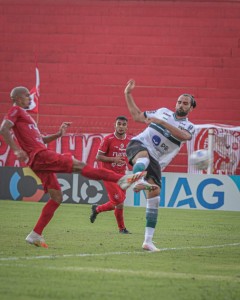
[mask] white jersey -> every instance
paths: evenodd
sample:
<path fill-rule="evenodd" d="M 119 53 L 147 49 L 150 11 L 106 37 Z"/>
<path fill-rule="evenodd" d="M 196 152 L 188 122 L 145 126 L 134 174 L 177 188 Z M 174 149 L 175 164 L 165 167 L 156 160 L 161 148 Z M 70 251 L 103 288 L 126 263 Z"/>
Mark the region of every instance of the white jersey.
<path fill-rule="evenodd" d="M 183 142 L 174 137 L 166 128 L 159 124 L 151 123 L 145 130 L 138 135 L 133 138 L 133 140 L 137 140 L 141 142 L 147 149 L 150 155 L 158 161 L 163 170 L 169 163 L 177 154 L 180 150 Z M 154 117 L 158 119 L 162 119 L 173 126 L 177 127 L 177 128 L 186 130 L 192 135 L 194 134 L 195 128 L 193 124 L 186 118 L 181 119 L 177 119 L 174 112 L 166 108 L 162 108 L 155 111 L 148 111 L 144 112 L 145 117 Z"/>

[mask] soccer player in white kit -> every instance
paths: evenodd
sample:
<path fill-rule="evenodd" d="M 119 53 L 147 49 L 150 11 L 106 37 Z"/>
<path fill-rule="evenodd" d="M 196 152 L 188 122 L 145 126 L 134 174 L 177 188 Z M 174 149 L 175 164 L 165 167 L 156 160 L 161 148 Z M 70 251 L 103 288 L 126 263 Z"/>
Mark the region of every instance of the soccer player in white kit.
<path fill-rule="evenodd" d="M 160 250 L 154 245 L 152 240 L 157 222 L 160 199 L 161 179 L 161 169 L 165 168 L 177 154 L 184 142 L 191 140 L 195 130 L 194 125 L 188 120 L 187 116 L 196 106 L 196 102 L 193 96 L 189 94 L 180 95 L 177 100 L 175 112 L 166 108 L 162 108 L 152 111 L 147 111 L 143 112 L 139 109 L 134 100 L 131 93 L 135 86 L 135 81 L 131 79 L 127 84 L 124 92 L 129 111 L 136 122 L 148 123 L 148 127 L 142 132 L 133 138 L 128 145 L 126 151 L 129 162 L 133 167 L 133 173 L 146 170 L 147 174 L 145 178 L 138 181 L 134 184 L 134 190 L 137 192 L 145 188 L 147 197 L 146 210 L 146 217 L 145 238 L 142 247 L 145 250 L 155 252 Z"/>

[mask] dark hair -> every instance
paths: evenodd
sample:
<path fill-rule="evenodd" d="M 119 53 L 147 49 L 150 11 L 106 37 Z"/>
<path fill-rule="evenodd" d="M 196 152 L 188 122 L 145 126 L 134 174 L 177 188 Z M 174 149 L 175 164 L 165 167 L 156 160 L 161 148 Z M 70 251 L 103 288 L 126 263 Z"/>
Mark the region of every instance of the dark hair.
<path fill-rule="evenodd" d="M 184 94 L 181 96 L 186 96 L 190 98 L 191 100 L 191 105 L 194 109 L 197 105 L 197 104 L 195 100 L 194 96 L 193 96 L 190 94 Z"/>
<path fill-rule="evenodd" d="M 128 122 L 128 121 L 127 117 L 123 116 L 119 116 L 116 118 L 116 122 L 118 120 L 124 120 Z"/>

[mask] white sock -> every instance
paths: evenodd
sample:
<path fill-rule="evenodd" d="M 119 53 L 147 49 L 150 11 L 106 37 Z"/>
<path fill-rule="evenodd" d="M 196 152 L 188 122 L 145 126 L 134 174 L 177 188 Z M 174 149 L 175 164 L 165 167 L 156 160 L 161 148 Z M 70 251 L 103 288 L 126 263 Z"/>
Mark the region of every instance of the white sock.
<path fill-rule="evenodd" d="M 145 227 L 145 238 L 144 242 L 147 243 L 153 242 L 152 241 L 152 239 L 154 234 L 155 228 L 147 227 Z"/>
<path fill-rule="evenodd" d="M 149 199 L 147 199 L 146 210 L 146 216 L 147 224 L 151 225 L 151 227 L 147 226 L 145 228 L 145 238 L 144 242 L 147 243 L 151 243 L 155 231 L 155 227 L 157 222 L 158 213 L 158 209 L 160 201 L 160 196 L 157 196 Z"/>

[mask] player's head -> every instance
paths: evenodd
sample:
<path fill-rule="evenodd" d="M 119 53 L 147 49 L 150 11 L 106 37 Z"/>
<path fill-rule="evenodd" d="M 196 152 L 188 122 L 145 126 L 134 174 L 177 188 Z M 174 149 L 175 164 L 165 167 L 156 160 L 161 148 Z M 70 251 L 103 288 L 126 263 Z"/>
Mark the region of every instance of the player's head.
<path fill-rule="evenodd" d="M 10 97 L 15 104 L 23 108 L 28 108 L 30 104 L 31 101 L 30 94 L 29 90 L 25 87 L 21 86 L 19 87 L 17 87 L 13 88 L 10 94 Z"/>
<path fill-rule="evenodd" d="M 179 117 L 184 117 L 188 115 L 188 113 L 192 111 L 196 106 L 196 102 L 193 96 L 189 94 L 184 94 L 180 95 L 177 101 L 176 106 L 176 115 Z"/>
<path fill-rule="evenodd" d="M 126 132 L 128 127 L 128 121 L 127 117 L 123 116 L 118 116 L 115 121 L 115 132 L 116 134 L 121 136 L 125 135 Z"/>

